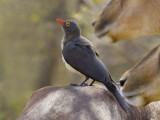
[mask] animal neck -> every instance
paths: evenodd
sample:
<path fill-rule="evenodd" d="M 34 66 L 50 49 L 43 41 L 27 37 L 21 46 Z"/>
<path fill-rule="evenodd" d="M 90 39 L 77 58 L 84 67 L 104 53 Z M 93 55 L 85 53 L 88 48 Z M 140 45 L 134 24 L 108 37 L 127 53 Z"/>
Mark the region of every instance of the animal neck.
<path fill-rule="evenodd" d="M 80 37 L 80 31 L 76 31 L 74 32 L 70 33 L 72 32 L 67 32 L 65 33 L 63 38 L 62 43 L 64 45 L 69 41 L 70 41 L 78 37 Z"/>

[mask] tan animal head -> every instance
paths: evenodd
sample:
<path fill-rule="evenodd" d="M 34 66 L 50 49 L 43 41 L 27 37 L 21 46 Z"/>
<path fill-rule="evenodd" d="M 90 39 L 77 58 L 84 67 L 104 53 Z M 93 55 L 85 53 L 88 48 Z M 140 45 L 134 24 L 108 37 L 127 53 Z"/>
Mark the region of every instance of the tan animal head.
<path fill-rule="evenodd" d="M 157 46 L 157 47 L 150 51 L 146 57 L 141 60 L 138 64 L 126 72 L 124 74 L 121 78 L 120 80 L 121 88 L 121 94 L 127 101 L 129 103 L 135 106 L 144 106 L 149 103 L 155 101 L 160 101 L 160 45 Z"/>
<path fill-rule="evenodd" d="M 98 16 L 96 21 L 94 22 L 93 23 L 94 29 L 96 36 L 100 38 L 101 37 L 106 35 L 114 40 L 112 41 L 114 42 L 121 39 L 127 39 L 134 38 L 138 36 L 146 35 L 159 34 L 160 32 L 160 14 L 159 16 L 160 10 L 160 0 L 110 0 L 109 5 L 108 3 Z"/>

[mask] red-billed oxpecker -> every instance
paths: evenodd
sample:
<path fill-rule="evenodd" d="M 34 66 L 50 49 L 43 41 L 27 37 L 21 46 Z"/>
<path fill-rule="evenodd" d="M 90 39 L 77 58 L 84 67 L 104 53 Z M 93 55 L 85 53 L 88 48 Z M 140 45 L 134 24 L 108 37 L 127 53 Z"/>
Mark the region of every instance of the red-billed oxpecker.
<path fill-rule="evenodd" d="M 84 86 L 87 84 L 85 83 L 89 78 L 93 79 L 93 82 L 89 85 L 91 85 L 96 81 L 103 83 L 107 88 L 113 95 L 115 97 L 119 104 L 126 113 L 127 113 L 128 104 L 126 103 L 119 93 L 117 89 L 116 84 L 112 79 L 106 67 L 103 62 L 99 59 L 98 55 L 95 50 L 92 43 L 81 35 L 80 29 L 77 24 L 73 21 L 72 20 L 68 20 L 64 21 L 60 19 L 57 19 L 57 21 L 60 25 L 61 24 L 64 34 L 62 41 L 62 57 L 68 69 L 69 68 L 71 70 L 77 71 L 82 74 L 85 75 L 86 79 L 79 85 L 75 85 L 74 83 L 74 86 Z"/>

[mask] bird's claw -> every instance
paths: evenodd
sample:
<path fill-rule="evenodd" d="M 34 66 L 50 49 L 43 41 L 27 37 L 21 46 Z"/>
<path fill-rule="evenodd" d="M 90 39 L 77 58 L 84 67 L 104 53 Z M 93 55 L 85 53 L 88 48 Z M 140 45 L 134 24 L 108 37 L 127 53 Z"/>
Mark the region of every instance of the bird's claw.
<path fill-rule="evenodd" d="M 70 86 L 78 86 L 78 84 L 70 84 Z"/>
<path fill-rule="evenodd" d="M 70 86 L 74 86 L 79 87 L 88 86 L 90 86 L 86 83 L 82 84 L 83 85 L 79 84 L 81 85 L 75 84 L 70 84 Z"/>
<path fill-rule="evenodd" d="M 86 83 L 85 83 L 81 86 L 90 86 Z"/>

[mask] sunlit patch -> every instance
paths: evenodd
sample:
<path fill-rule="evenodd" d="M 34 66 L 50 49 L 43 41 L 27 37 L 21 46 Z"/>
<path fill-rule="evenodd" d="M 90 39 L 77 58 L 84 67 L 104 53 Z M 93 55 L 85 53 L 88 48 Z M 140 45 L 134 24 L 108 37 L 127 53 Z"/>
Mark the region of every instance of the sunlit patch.
<path fill-rule="evenodd" d="M 70 23 L 68 22 L 67 21 L 66 26 L 70 26 Z"/>
<path fill-rule="evenodd" d="M 120 87 L 120 93 L 123 98 L 130 104 L 134 106 L 140 107 L 145 105 L 148 103 L 144 100 L 143 93 L 142 91 L 125 92 L 123 92 L 123 87 Z"/>
<path fill-rule="evenodd" d="M 128 97 L 124 99 L 130 104 L 134 106 L 141 107 L 146 105 L 146 102 L 145 102 L 143 97 L 141 96 L 135 96 L 131 97 Z"/>

